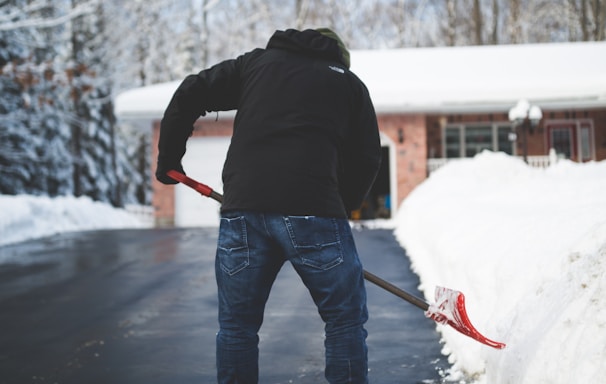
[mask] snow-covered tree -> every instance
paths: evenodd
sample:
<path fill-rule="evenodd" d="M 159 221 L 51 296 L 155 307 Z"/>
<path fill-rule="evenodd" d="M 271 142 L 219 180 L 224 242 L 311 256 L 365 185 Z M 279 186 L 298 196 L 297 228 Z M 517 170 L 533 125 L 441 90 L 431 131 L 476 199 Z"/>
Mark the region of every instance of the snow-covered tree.
<path fill-rule="evenodd" d="M 9 194 L 27 193 L 57 195 L 71 191 L 71 179 L 65 176 L 71 174 L 70 154 L 67 146 L 68 132 L 61 103 L 62 99 L 61 74 L 57 70 L 54 58 L 57 53 L 52 34 L 47 30 L 26 27 L 28 23 L 36 25 L 35 20 L 52 19 L 55 15 L 52 8 L 43 2 L 33 4 L 28 1 L 13 0 L 2 3 L 0 10 L 0 73 L 0 153 L 0 193 Z"/>
<path fill-rule="evenodd" d="M 111 65 L 103 58 L 107 47 L 104 36 L 106 18 L 101 2 L 90 0 L 78 0 L 55 2 L 41 0 L 36 2 L 14 0 L 0 4 L 0 89 L 2 93 L 0 100 L 0 193 L 11 194 L 23 193 L 56 195 L 63 194 L 85 195 L 117 205 L 137 200 L 137 195 L 125 196 L 123 192 L 135 189 L 124 185 L 130 180 L 119 176 L 138 172 L 137 168 L 124 160 L 127 146 L 116 133 L 112 102 Z M 133 182 L 140 183 L 142 178 L 136 176 Z"/>

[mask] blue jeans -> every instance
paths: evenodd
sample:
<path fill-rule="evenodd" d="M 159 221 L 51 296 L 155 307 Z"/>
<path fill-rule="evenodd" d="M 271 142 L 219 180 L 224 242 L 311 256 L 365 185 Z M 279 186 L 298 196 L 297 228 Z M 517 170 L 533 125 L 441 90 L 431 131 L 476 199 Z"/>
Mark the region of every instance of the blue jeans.
<path fill-rule="evenodd" d="M 368 318 L 362 266 L 359 260 L 348 221 L 343 219 L 308 216 L 288 216 L 250 212 L 229 212 L 222 214 L 215 265 L 218 288 L 220 329 L 217 335 L 217 375 L 219 384 L 245 384 L 258 382 L 258 332 L 262 324 L 265 305 L 276 276 L 286 260 L 290 261 L 310 293 L 325 324 L 325 353 L 326 363 L 325 376 L 329 383 L 367 383 L 367 361 L 366 332 L 364 325 Z"/>

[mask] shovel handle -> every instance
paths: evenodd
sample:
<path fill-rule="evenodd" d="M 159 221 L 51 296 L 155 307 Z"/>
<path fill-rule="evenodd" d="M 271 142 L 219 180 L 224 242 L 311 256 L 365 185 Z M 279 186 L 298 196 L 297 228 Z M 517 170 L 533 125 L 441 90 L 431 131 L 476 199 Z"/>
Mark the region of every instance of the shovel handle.
<path fill-rule="evenodd" d="M 425 311 L 429 310 L 429 305 L 426 301 L 403 290 L 392 284 L 369 272 L 364 269 L 364 278 L 369 281 L 376 285 L 397 296 Z"/>
<path fill-rule="evenodd" d="M 198 192 L 204 196 L 209 197 L 215 200 L 220 203 L 222 203 L 223 198 L 221 194 L 215 191 L 208 186 L 195 180 L 190 178 L 184 174 L 175 170 L 168 170 L 167 175 L 175 180 L 184 184 L 190 187 Z"/>

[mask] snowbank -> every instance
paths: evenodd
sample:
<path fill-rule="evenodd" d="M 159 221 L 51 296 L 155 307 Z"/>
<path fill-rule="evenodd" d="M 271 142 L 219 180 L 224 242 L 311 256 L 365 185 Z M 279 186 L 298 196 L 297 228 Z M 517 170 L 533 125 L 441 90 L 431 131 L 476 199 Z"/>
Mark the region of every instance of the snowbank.
<path fill-rule="evenodd" d="M 449 327 L 439 326 L 445 342 L 445 348 L 457 370 L 475 378 L 475 382 L 492 384 L 589 383 L 603 382 L 603 365 L 606 355 L 606 162 L 582 164 L 563 161 L 545 170 L 530 168 L 521 161 L 504 155 L 485 152 L 475 158 L 451 163 L 436 172 L 406 199 L 398 214 L 396 235 L 412 259 L 413 267 L 421 278 L 421 287 L 427 298 L 433 298 L 434 287 L 440 285 L 459 290 L 466 294 L 468 314 L 478 330 L 490 338 L 507 343 L 506 350 L 494 350 L 457 333 Z"/>
<path fill-rule="evenodd" d="M 145 227 L 144 223 L 124 210 L 115 208 L 106 204 L 93 201 L 89 198 L 68 196 L 54 198 L 23 195 L 12 196 L 0 195 L 0 246 L 29 239 L 42 237 L 68 231 L 117 228 L 132 228 Z"/>

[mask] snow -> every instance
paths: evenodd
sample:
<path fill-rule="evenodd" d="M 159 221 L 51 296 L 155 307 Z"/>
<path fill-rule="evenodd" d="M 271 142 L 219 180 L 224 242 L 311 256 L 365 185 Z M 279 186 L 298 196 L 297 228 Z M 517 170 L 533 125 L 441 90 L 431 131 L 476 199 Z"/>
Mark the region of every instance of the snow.
<path fill-rule="evenodd" d="M 182 81 L 172 81 L 143 87 L 135 88 L 121 93 L 116 97 L 115 102 L 114 111 L 116 115 L 122 118 L 161 118 L 173 95 Z"/>
<path fill-rule="evenodd" d="M 392 222 L 396 236 L 411 257 L 413 268 L 420 276 L 422 292 L 431 300 L 435 286 L 444 286 L 462 291 L 465 295 L 469 317 L 478 330 L 489 338 L 507 343 L 507 349 L 495 350 L 458 333 L 450 328 L 438 325 L 444 341 L 444 350 L 454 365 L 451 378 L 462 382 L 464 373 L 475 384 L 603 383 L 602 365 L 606 358 L 606 193 L 606 161 L 579 164 L 564 160 L 546 169 L 530 168 L 520 160 L 500 153 L 485 152 L 472 159 L 462 159 L 448 164 L 434 173 L 403 202 L 397 216 Z M 125 211 L 83 198 L 64 197 L 55 199 L 27 196 L 0 196 L 0 245 L 68 231 L 141 226 L 139 222 Z"/>
<path fill-rule="evenodd" d="M 106 203 L 96 202 L 87 197 L 64 196 L 53 198 L 42 196 L 21 195 L 9 196 L 0 194 L 0 210 L 2 214 L 0 218 L 0 247 L 4 245 L 57 234 L 64 232 L 100 229 L 125 228 L 142 228 L 147 226 L 144 220 L 139 218 L 123 209 L 114 208 Z M 0 262 L 4 261 L 0 251 Z"/>
<path fill-rule="evenodd" d="M 527 167 L 523 161 L 505 155 L 485 152 L 472 159 L 458 160 L 435 172 L 406 199 L 398 211 L 396 235 L 411 258 L 414 270 L 420 275 L 422 292 L 432 300 L 435 286 L 445 286 L 465 293 L 468 314 L 475 327 L 488 338 L 508 344 L 505 350 L 494 350 L 460 334 L 448 327 L 439 326 L 445 342 L 444 348 L 456 370 L 476 378 L 477 383 L 533 383 L 604 383 L 602 369 L 606 354 L 606 162 L 579 164 L 564 160 L 546 170 Z"/>
<path fill-rule="evenodd" d="M 544 109 L 564 105 L 598 106 L 606 104 L 606 48 L 606 42 L 590 42 L 586 43 L 564 43 L 426 48 L 352 51 L 352 69 L 366 84 L 378 112 L 415 112 L 498 111 L 507 112 L 519 99 L 528 99 Z"/>

